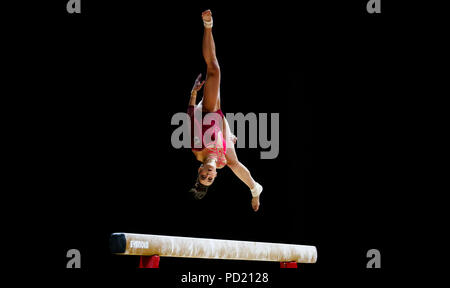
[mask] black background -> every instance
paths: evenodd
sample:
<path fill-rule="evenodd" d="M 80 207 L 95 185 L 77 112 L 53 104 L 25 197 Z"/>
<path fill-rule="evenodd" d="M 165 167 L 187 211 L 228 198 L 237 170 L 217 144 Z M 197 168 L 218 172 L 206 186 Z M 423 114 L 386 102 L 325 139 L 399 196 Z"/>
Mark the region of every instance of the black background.
<path fill-rule="evenodd" d="M 366 1 L 338 1 L 308 3 L 270 2 L 238 3 L 151 3 L 147 1 L 82 1 L 82 14 L 69 16 L 65 9 L 66 1 L 34 4 L 14 11 L 10 26 L 19 29 L 12 33 L 10 57 L 15 63 L 8 76 L 19 76 L 14 95 L 20 108 L 12 122 L 17 125 L 17 165 L 29 175 L 22 179 L 17 190 L 29 190 L 23 209 L 31 228 L 41 239 L 35 252 L 36 258 L 45 259 L 47 273 L 62 273 L 71 279 L 81 276 L 111 275 L 111 271 L 135 271 L 138 258 L 110 255 L 108 245 L 109 235 L 114 232 L 141 233 L 314 245 L 318 250 L 318 263 L 302 266 L 297 273 L 319 275 L 363 275 L 371 277 L 394 271 L 400 243 L 396 235 L 401 234 L 405 220 L 397 209 L 404 192 L 398 188 L 398 168 L 404 156 L 398 140 L 401 136 L 402 118 L 397 112 L 404 105 L 399 72 L 408 61 L 404 44 L 409 31 L 405 21 L 395 17 L 400 10 L 382 1 L 383 14 L 373 15 L 366 13 Z M 280 113 L 280 154 L 275 160 L 260 160 L 260 149 L 237 149 L 238 157 L 264 187 L 260 210 L 255 214 L 250 207 L 251 196 L 246 186 L 237 179 L 228 168 L 224 168 L 205 199 L 195 202 L 187 193 L 194 181 L 198 164 L 189 150 L 172 148 L 169 137 L 176 127 L 169 124 L 172 114 L 186 111 L 190 90 L 197 73 L 206 73 L 201 51 L 202 28 L 201 11 L 212 9 L 218 59 L 222 70 L 221 95 L 223 112 Z M 162 280 L 174 286 L 181 271 L 216 269 L 220 271 L 273 271 L 275 279 L 281 279 L 278 263 L 173 259 L 162 258 L 160 267 L 170 274 Z M 381 271 L 366 270 L 366 251 L 372 248 L 380 249 L 382 256 Z M 66 252 L 74 247 L 82 253 L 82 271 L 66 269 Z M 291 275 L 292 282 L 301 281 Z"/>

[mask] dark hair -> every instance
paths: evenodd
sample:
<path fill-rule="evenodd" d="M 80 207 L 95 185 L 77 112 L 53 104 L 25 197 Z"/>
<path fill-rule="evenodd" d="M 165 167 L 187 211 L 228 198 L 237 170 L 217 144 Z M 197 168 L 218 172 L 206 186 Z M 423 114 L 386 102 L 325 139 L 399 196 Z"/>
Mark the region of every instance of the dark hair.
<path fill-rule="evenodd" d="M 199 182 L 197 177 L 196 184 L 195 182 L 194 187 L 189 190 L 190 193 L 193 193 L 193 197 L 197 200 L 199 200 L 201 199 L 207 194 L 209 186 L 204 185 Z"/>

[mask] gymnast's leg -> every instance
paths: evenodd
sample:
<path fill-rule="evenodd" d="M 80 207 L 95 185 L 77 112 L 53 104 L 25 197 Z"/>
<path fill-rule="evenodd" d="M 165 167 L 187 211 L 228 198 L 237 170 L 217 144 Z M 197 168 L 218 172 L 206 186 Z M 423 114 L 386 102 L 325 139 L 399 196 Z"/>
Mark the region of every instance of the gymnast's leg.
<path fill-rule="evenodd" d="M 258 210 L 260 205 L 259 196 L 262 190 L 262 186 L 253 179 L 249 170 L 238 160 L 234 147 L 227 147 L 227 165 L 239 179 L 247 185 L 251 191 L 253 196 L 252 201 L 252 207 L 256 213 Z"/>
<path fill-rule="evenodd" d="M 227 165 L 239 179 L 247 185 L 251 191 L 253 197 L 251 203 L 253 208 L 255 212 L 258 211 L 260 204 L 260 198 L 259 196 L 262 191 L 263 187 L 253 179 L 249 170 L 238 160 L 234 146 L 236 139 L 234 135 L 232 135 L 228 122 L 226 118 L 224 118 L 225 126 L 225 134 L 227 138 L 227 149 L 226 153 Z"/>
<path fill-rule="evenodd" d="M 203 56 L 207 66 L 206 81 L 204 87 L 202 103 L 204 111 L 211 112 L 217 111 L 220 107 L 220 69 L 215 50 L 215 44 L 212 32 L 212 15 L 210 10 L 207 10 L 202 13 L 202 18 L 205 24 L 203 37 L 202 44 L 202 48 Z M 211 25 L 207 25 L 207 23 L 211 23 Z"/>

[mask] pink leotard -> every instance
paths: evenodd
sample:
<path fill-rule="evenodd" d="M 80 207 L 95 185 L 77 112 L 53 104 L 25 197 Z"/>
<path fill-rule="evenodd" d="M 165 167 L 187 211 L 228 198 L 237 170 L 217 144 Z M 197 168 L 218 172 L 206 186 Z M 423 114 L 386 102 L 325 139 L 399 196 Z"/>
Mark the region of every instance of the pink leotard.
<path fill-rule="evenodd" d="M 222 166 L 226 164 L 225 154 L 226 152 L 226 141 L 222 131 L 222 127 L 224 116 L 220 109 L 211 113 L 217 115 L 210 115 L 213 117 L 219 117 L 223 121 L 218 121 L 212 120 L 210 124 L 205 124 L 204 121 L 205 116 L 209 114 L 204 112 L 192 105 L 190 105 L 187 112 L 190 117 L 191 121 L 191 146 L 193 151 L 201 151 L 204 149 L 208 149 L 210 153 L 217 157 L 218 164 Z M 195 135 L 195 131 L 197 131 L 199 135 Z M 196 147 L 196 145 L 200 147 Z M 207 140 L 210 139 L 211 141 Z"/>

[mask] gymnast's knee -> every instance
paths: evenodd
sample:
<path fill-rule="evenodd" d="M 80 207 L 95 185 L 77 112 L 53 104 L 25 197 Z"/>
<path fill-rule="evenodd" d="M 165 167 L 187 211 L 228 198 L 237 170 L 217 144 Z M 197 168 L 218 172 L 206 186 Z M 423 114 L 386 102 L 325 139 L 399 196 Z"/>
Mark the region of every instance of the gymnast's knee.
<path fill-rule="evenodd" d="M 239 166 L 240 162 L 237 160 L 227 160 L 227 166 L 231 169 L 233 169 Z"/>
<path fill-rule="evenodd" d="M 219 64 L 217 60 L 214 60 L 207 64 L 207 75 L 212 76 L 220 75 L 220 68 Z"/>

